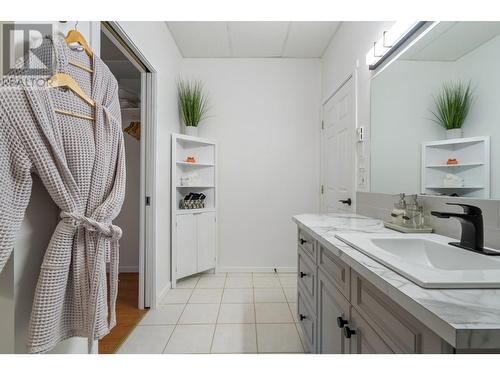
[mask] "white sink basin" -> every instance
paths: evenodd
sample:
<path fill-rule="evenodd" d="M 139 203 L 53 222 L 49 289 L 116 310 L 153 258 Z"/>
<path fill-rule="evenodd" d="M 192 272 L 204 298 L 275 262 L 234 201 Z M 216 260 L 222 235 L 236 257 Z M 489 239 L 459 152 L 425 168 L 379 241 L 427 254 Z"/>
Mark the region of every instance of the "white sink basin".
<path fill-rule="evenodd" d="M 419 285 L 425 288 L 500 288 L 500 256 L 487 256 L 462 249 L 449 245 L 449 241 L 457 241 L 450 238 L 434 234 L 396 235 L 384 234 L 351 233 L 335 235 L 339 239 Z"/>

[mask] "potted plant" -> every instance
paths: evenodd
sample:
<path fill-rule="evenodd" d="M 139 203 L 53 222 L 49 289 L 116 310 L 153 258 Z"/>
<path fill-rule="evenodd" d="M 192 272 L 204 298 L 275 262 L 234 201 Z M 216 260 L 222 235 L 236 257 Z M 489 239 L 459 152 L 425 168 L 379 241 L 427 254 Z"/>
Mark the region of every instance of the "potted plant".
<path fill-rule="evenodd" d="M 436 110 L 431 112 L 434 116 L 433 121 L 442 126 L 446 130 L 447 136 L 446 134 L 447 139 L 462 138 L 462 126 L 470 110 L 472 102 L 472 91 L 470 86 L 470 82 L 466 85 L 461 82 L 449 82 L 443 84 L 442 92 L 436 97 L 434 99 Z"/>
<path fill-rule="evenodd" d="M 198 126 L 200 122 L 207 117 L 208 107 L 208 97 L 203 91 L 203 84 L 199 81 L 195 81 L 179 80 L 177 85 L 180 115 L 183 123 L 184 134 L 188 135 L 197 136 L 198 134 Z"/>

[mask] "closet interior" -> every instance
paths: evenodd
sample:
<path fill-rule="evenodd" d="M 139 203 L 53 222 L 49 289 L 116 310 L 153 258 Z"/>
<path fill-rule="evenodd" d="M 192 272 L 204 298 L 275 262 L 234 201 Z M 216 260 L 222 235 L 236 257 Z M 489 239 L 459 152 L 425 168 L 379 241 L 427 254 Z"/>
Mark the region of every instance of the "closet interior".
<path fill-rule="evenodd" d="M 103 26 L 101 33 L 101 57 L 117 80 L 119 87 L 119 97 L 124 135 L 124 140 L 126 160 L 126 171 L 127 177 L 125 199 L 120 214 L 114 221 L 123 231 L 123 236 L 120 242 L 120 261 L 119 290 L 117 304 L 117 326 L 99 344 L 99 353 L 112 353 L 133 328 L 137 322 L 147 310 L 139 310 L 139 268 L 140 212 L 141 145 L 140 141 L 141 133 L 141 73 L 122 50 L 124 47 L 116 44 L 116 41 Z"/>

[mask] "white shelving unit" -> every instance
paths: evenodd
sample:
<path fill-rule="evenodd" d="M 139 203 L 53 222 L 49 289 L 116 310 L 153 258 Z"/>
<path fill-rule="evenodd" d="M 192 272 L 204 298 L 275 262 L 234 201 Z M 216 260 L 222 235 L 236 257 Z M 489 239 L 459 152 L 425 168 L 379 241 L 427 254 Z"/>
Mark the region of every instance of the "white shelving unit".
<path fill-rule="evenodd" d="M 421 185 L 421 192 L 425 194 L 441 195 L 444 194 L 448 195 L 455 194 L 464 197 L 490 198 L 490 136 L 478 137 L 462 138 L 428 142 L 422 144 Z M 445 177 L 448 173 L 460 176 L 464 179 L 464 187 L 445 187 L 443 184 Z M 447 165 L 447 159 L 457 159 L 458 164 Z"/>
<path fill-rule="evenodd" d="M 175 288 L 178 279 L 215 268 L 216 264 L 217 244 L 217 227 L 216 223 L 217 217 L 217 176 L 216 171 L 217 163 L 216 142 L 201 138 L 177 134 L 172 134 L 172 154 L 171 177 L 172 184 L 171 209 L 172 218 L 171 241 L 172 254 L 171 259 L 171 278 L 172 288 Z M 191 192 L 206 194 L 205 207 L 197 209 L 180 209 L 179 205 L 181 200 Z M 198 175 L 196 182 L 188 186 L 182 185 L 181 178 L 189 176 L 194 174 Z M 196 159 L 196 163 L 186 162 L 188 156 Z"/>

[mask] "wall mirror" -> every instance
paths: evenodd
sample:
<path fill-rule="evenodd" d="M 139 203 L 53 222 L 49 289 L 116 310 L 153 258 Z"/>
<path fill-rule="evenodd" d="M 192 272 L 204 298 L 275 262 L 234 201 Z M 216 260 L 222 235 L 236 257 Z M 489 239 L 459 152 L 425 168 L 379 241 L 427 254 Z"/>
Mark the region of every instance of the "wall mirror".
<path fill-rule="evenodd" d="M 389 64 L 372 77 L 371 84 L 371 192 L 395 194 L 399 192 L 500 199 L 500 22 L 441 22 L 433 24 Z M 436 118 L 432 112 L 439 114 L 436 100 L 445 99 L 442 106 L 448 124 L 461 121 L 464 93 L 469 85 L 471 95 L 470 108 L 460 129 L 449 130 L 435 122 Z"/>

